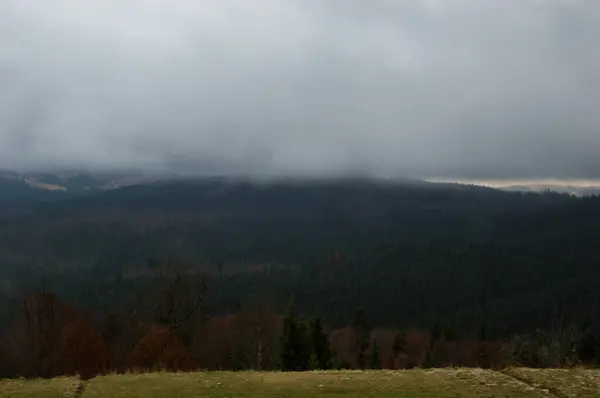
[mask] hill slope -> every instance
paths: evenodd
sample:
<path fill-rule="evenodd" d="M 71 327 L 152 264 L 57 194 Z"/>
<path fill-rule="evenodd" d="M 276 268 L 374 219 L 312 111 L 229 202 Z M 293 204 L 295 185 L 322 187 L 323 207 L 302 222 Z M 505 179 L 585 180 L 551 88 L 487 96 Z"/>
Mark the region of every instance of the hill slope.
<path fill-rule="evenodd" d="M 19 172 L 0 169 L 0 204 L 17 204 L 23 202 L 30 203 L 40 201 L 54 200 L 78 196 L 86 194 L 121 188 L 136 184 L 159 180 L 165 175 L 149 174 L 138 172 L 119 171 L 109 172 L 68 171 L 46 172 Z"/>
<path fill-rule="evenodd" d="M 118 255 L 123 263 L 145 261 L 147 257 L 170 258 L 176 256 L 190 261 L 232 258 L 279 260 L 325 250 L 344 250 L 376 244 L 425 245 L 433 243 L 475 244 L 560 239 L 571 230 L 582 234 L 595 226 L 589 212 L 598 212 L 597 200 L 584 200 L 556 194 L 539 195 L 502 192 L 482 187 L 414 182 L 387 184 L 356 180 L 280 182 L 262 184 L 215 179 L 135 186 L 87 196 L 31 206 L 25 216 L 6 218 L 0 224 L 0 231 L 5 237 L 0 247 L 9 257 L 21 255 L 31 265 L 56 260 L 64 267 L 86 267 L 96 264 L 103 255 Z M 32 253 L 23 246 L 25 241 L 37 249 Z"/>
<path fill-rule="evenodd" d="M 0 249 L 4 271 L 11 281 L 27 281 L 27 286 L 42 286 L 92 307 L 100 305 L 98 295 L 111 292 L 102 304 L 118 307 L 132 286 L 154 266 L 175 259 L 199 266 L 212 277 L 210 304 L 216 312 L 231 311 L 236 302 L 259 292 L 268 295 L 277 308 L 294 294 L 301 312 L 321 312 L 335 325 L 347 323 L 358 306 L 365 307 L 376 325 L 429 324 L 440 317 L 471 332 L 484 326 L 503 334 L 547 325 L 559 314 L 579 323 L 599 321 L 600 298 L 595 287 L 600 281 L 600 250 L 598 246 L 600 205 L 599 198 L 574 198 L 566 195 L 509 193 L 481 187 L 408 181 L 389 183 L 355 180 L 285 181 L 262 183 L 235 180 L 203 179 L 134 186 L 87 196 L 37 204 L 20 215 L 0 218 Z"/>

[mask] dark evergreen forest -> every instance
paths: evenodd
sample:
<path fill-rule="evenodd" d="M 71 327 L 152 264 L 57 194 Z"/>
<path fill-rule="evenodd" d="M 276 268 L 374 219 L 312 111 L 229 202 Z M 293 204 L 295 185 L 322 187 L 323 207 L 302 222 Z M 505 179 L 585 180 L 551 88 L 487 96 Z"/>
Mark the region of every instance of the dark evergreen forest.
<path fill-rule="evenodd" d="M 557 322 L 576 329 L 596 346 L 596 334 L 600 332 L 600 197 L 574 197 L 555 193 L 518 193 L 457 184 L 435 184 L 416 180 L 376 181 L 357 179 L 276 181 L 262 182 L 213 178 L 164 182 L 104 191 L 36 195 L 20 186 L 19 197 L 3 194 L 3 209 L 0 213 L 0 326 L 8 332 L 23 314 L 23 298 L 46 291 L 96 318 L 142 316 L 143 292 L 156 291 L 160 273 L 166 266 L 185 270 L 181 279 L 203 279 L 202 312 L 205 317 L 225 319 L 249 307 L 271 314 L 284 314 L 293 299 L 295 313 L 305 318 L 316 316 L 331 332 L 351 325 L 359 308 L 366 313 L 371 327 L 389 330 L 442 330 L 446 339 L 484 339 L 488 341 L 509 341 L 515 336 L 556 329 Z M 156 317 L 149 316 L 140 323 L 157 324 Z M 303 362 L 307 367 L 311 357 L 304 356 Z M 315 325 L 306 321 L 307 330 Z"/>

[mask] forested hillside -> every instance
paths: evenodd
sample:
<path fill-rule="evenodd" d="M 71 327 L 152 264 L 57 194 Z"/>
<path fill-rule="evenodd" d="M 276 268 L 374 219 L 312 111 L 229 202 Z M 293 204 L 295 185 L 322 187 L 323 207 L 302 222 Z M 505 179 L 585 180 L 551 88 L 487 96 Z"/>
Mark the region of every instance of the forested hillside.
<path fill-rule="evenodd" d="M 343 325 L 359 306 L 365 308 L 377 326 L 425 326 L 441 319 L 464 332 L 476 333 L 482 326 L 499 335 L 548 326 L 557 315 L 582 323 L 598 322 L 596 285 L 600 280 L 599 224 L 600 198 L 577 198 L 552 193 L 538 194 L 509 193 L 480 187 L 451 184 L 435 184 L 418 181 L 374 182 L 363 180 L 329 180 L 261 183 L 220 179 L 203 179 L 136 186 L 80 197 L 29 206 L 26 212 L 0 220 L 2 269 L 7 278 L 3 294 L 18 295 L 18 291 L 48 289 L 90 308 L 120 308 L 128 293 L 159 265 L 174 261 L 191 265 L 210 278 L 209 301 L 215 313 L 228 313 L 238 302 L 259 292 L 278 307 L 294 295 L 299 310 L 305 313 L 319 312 L 333 325 Z"/>
<path fill-rule="evenodd" d="M 0 169 L 0 205 L 14 207 L 18 205 L 35 203 L 41 201 L 50 201 L 81 196 L 133 185 L 140 183 L 160 180 L 164 175 L 151 174 L 132 171 L 95 172 L 79 171 L 49 172 L 18 172 Z"/>
<path fill-rule="evenodd" d="M 353 179 L 256 182 L 216 178 L 165 182 L 18 204 L 18 211 L 9 206 L 0 211 L 1 312 L 0 371 L 7 375 L 52 375 L 166 365 L 172 370 L 200 367 L 212 369 L 295 369 L 436 366 L 497 366 L 504 363 L 508 351 L 513 363 L 528 366 L 552 366 L 600 360 L 600 294 L 599 197 L 578 198 L 557 193 L 512 193 L 474 186 L 427 183 L 415 180 L 388 182 Z M 329 360 L 313 359 L 317 345 Z M 293 313 L 285 309 L 293 302 Z"/>

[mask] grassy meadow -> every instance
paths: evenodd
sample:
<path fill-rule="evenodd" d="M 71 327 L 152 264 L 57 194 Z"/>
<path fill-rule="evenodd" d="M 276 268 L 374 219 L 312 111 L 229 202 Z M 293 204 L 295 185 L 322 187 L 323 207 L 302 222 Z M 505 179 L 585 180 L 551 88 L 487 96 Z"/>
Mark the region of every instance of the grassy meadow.
<path fill-rule="evenodd" d="M 0 380 L 0 397 L 28 398 L 30 397 L 51 398 L 75 396 L 76 391 L 79 384 L 79 379 L 75 377 L 61 377 L 47 380 Z"/>
<path fill-rule="evenodd" d="M 88 398 L 107 397 L 122 398 L 145 397 L 216 397 L 299 397 L 401 397 L 434 397 L 438 398 L 451 397 L 600 397 L 600 372 L 593 370 L 552 370 L 510 369 L 501 372 L 475 369 L 434 369 L 430 370 L 384 371 L 336 371 L 295 373 L 271 372 L 160 373 L 115 375 L 100 376 L 83 384 L 82 395 L 78 395 L 79 380 L 75 378 L 58 378 L 50 380 L 8 380 L 0 381 L 0 397 L 74 397 L 79 396 Z"/>

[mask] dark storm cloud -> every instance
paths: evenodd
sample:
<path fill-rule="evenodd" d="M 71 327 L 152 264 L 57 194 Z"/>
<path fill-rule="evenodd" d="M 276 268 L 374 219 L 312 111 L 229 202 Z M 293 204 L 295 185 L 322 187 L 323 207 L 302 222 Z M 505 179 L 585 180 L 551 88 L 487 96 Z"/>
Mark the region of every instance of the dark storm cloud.
<path fill-rule="evenodd" d="M 600 177 L 600 4 L 595 0 L 328 0 L 207 0 L 203 1 L 131 0 L 7 0 L 0 2 L 0 166 L 5 167 L 139 167 L 172 168 L 207 174 L 317 174 L 364 173 L 385 176 L 466 177 Z"/>

